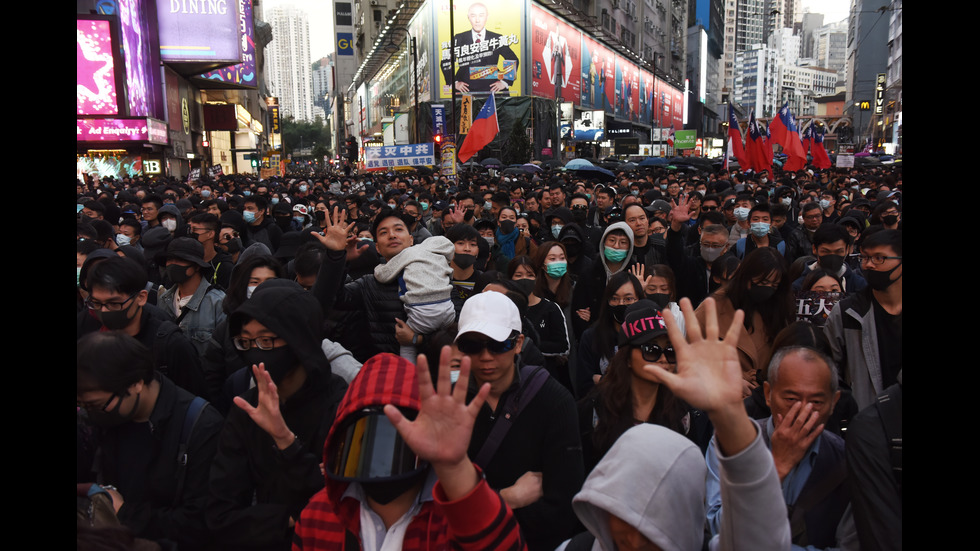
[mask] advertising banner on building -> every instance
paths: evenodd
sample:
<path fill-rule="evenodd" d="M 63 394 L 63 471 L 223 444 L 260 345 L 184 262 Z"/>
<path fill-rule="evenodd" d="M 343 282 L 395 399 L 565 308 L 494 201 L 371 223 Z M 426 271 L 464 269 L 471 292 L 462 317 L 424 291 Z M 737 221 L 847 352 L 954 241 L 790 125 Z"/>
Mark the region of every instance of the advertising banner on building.
<path fill-rule="evenodd" d="M 640 112 L 638 122 L 649 125 L 651 125 L 651 119 L 653 114 L 654 94 L 655 84 L 653 74 L 646 71 L 640 70 L 639 75 L 639 97 Z"/>
<path fill-rule="evenodd" d="M 500 0 L 491 3 L 480 0 L 453 2 L 455 9 L 450 9 L 450 0 L 435 0 L 437 7 L 438 40 L 440 49 L 440 98 L 451 98 L 453 82 L 458 91 L 478 95 L 485 95 L 493 91 L 502 96 L 519 96 L 523 94 L 521 78 L 521 54 L 523 46 L 523 23 L 525 19 L 525 2 L 521 0 Z M 454 22 L 455 37 L 450 36 L 450 14 L 455 14 Z M 450 47 L 455 50 L 456 66 L 452 66 Z"/>
<path fill-rule="evenodd" d="M 621 57 L 616 55 L 615 72 L 615 115 L 623 120 L 638 121 L 639 103 L 639 88 L 638 69 L 636 65 Z"/>
<path fill-rule="evenodd" d="M 187 62 L 191 61 L 214 62 L 242 62 L 239 37 L 239 11 L 237 2 L 232 1 L 208 2 L 193 2 L 173 0 L 157 2 L 157 12 L 161 58 L 168 62 Z"/>
<path fill-rule="evenodd" d="M 581 107 L 602 110 L 610 114 L 614 114 L 615 86 L 615 54 L 595 41 L 583 35 L 582 43 L 581 64 Z"/>
<path fill-rule="evenodd" d="M 119 119 L 76 119 L 77 135 L 76 140 L 80 142 L 97 141 L 109 142 L 132 141 L 143 141 L 165 145 L 167 141 L 166 122 L 145 118 Z"/>
<path fill-rule="evenodd" d="M 531 93 L 535 96 L 550 99 L 558 99 L 576 104 L 581 103 L 581 43 L 582 33 L 537 5 L 532 5 L 531 12 Z"/>
<path fill-rule="evenodd" d="M 165 115 L 160 82 L 160 64 L 159 49 L 153 37 L 156 32 L 151 32 L 150 13 L 147 12 L 153 9 L 149 3 L 141 0 L 116 0 L 122 40 L 122 49 L 124 58 L 128 115 L 133 116 L 148 116 L 163 119 Z"/>
<path fill-rule="evenodd" d="M 443 105 L 439 104 L 430 104 L 433 126 L 432 131 L 434 135 L 441 135 L 445 134 L 446 127 L 445 120 L 445 109 Z"/>
<path fill-rule="evenodd" d="M 675 150 L 695 149 L 697 138 L 696 136 L 697 130 L 675 130 L 674 145 Z"/>
<path fill-rule="evenodd" d="M 77 92 L 76 115 L 115 115 L 119 113 L 117 101 L 116 80 L 110 22 L 106 20 L 86 20 L 78 19 L 77 24 L 77 44 L 76 87 Z"/>
<path fill-rule="evenodd" d="M 200 75 L 201 78 L 218 81 L 226 84 L 246 88 L 256 88 L 258 84 L 256 73 L 256 60 L 255 45 L 253 33 L 252 0 L 237 0 L 239 11 L 239 46 L 243 62 Z"/>
<path fill-rule="evenodd" d="M 430 166 L 434 164 L 434 143 L 428 143 L 410 144 L 398 146 L 364 147 L 365 168 L 369 170 L 401 167 Z"/>
<path fill-rule="evenodd" d="M 654 107 L 652 120 L 653 126 L 666 128 L 671 127 L 678 129 L 683 129 L 683 108 L 684 92 L 671 86 L 661 79 L 655 79 L 655 84 Z"/>
<path fill-rule="evenodd" d="M 433 58 L 432 53 L 432 12 L 428 10 L 419 10 L 409 25 L 410 33 L 415 39 L 417 51 L 413 62 L 418 64 L 416 69 L 418 88 L 418 96 L 420 102 L 432 101 Z M 409 102 L 415 103 L 415 94 L 411 93 Z M 435 69 L 439 69 L 438 62 Z"/>

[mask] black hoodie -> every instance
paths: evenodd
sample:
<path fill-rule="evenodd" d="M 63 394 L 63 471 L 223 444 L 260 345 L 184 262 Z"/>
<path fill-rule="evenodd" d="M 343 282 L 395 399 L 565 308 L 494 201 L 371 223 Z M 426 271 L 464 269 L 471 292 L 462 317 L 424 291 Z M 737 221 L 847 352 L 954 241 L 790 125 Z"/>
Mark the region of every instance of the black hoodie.
<path fill-rule="evenodd" d="M 310 498 L 324 486 L 324 480 L 319 468 L 324 443 L 347 385 L 340 377 L 331 373 L 330 366 L 321 348 L 320 332 L 322 313 L 317 301 L 294 281 L 274 279 L 261 284 L 254 292 L 229 318 L 230 333 L 237 336 L 246 320 L 254 319 L 285 340 L 293 349 L 308 376 L 302 387 L 286 401 L 280 403 L 280 410 L 287 426 L 298 437 L 292 445 L 281 451 L 275 445 L 274 440 L 237 406 L 231 408 L 221 434 L 211 473 L 211 492 L 207 512 L 208 526 L 217 541 L 229 549 L 290 550 L 292 531 L 288 524 L 289 517 L 296 519 Z M 241 396 L 254 407 L 257 403 L 257 388 L 251 388 Z"/>

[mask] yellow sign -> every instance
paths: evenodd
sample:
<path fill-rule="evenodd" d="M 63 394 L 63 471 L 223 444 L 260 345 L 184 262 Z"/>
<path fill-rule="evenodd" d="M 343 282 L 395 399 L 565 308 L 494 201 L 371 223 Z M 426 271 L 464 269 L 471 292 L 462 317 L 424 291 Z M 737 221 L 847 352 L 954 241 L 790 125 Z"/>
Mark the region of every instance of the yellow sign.
<path fill-rule="evenodd" d="M 497 96 L 521 96 L 523 91 L 521 80 L 521 55 L 523 47 L 525 3 L 521 0 L 500 0 L 492 3 L 485 0 L 438 0 L 437 24 L 439 48 L 440 98 L 447 99 L 451 97 L 453 86 L 459 92 L 484 96 L 496 91 Z M 448 22 L 453 14 L 455 36 L 451 36 Z M 452 62 L 455 56 L 455 67 Z"/>
<path fill-rule="evenodd" d="M 468 94 L 463 94 L 461 101 L 461 105 L 460 128 L 459 133 L 463 135 L 468 134 L 472 123 L 472 96 Z"/>
<path fill-rule="evenodd" d="M 866 110 L 870 110 L 870 102 L 868 101 L 864 101 L 860 102 L 860 110 L 864 111 Z"/>

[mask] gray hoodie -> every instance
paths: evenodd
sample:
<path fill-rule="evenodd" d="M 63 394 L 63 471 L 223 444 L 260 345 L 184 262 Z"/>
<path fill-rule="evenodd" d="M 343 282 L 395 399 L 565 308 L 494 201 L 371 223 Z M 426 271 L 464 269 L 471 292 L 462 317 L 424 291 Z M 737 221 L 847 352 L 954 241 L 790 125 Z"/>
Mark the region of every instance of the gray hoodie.
<path fill-rule="evenodd" d="M 633 253 L 634 243 L 634 235 L 632 229 L 624 222 L 617 222 L 608 226 L 604 232 L 600 241 L 598 253 L 604 268 L 607 282 L 612 275 L 626 268 Z M 610 271 L 609 263 L 604 254 L 605 241 L 609 233 L 617 229 L 625 231 L 629 241 L 629 247 L 625 259 L 617 271 Z"/>
<path fill-rule="evenodd" d="M 612 551 L 616 549 L 609 530 L 609 513 L 613 514 L 639 530 L 646 537 L 665 551 L 698 551 L 702 548 L 703 528 L 706 516 L 704 506 L 706 465 L 698 447 L 684 436 L 662 426 L 645 423 L 631 428 L 622 435 L 587 478 L 582 489 L 573 499 L 573 507 L 580 520 L 596 538 L 592 551 Z M 753 443 L 736 455 L 722 459 L 722 493 L 726 509 L 720 534 L 711 541 L 710 549 L 790 550 L 790 530 L 780 485 L 771 456 L 758 432 Z"/>

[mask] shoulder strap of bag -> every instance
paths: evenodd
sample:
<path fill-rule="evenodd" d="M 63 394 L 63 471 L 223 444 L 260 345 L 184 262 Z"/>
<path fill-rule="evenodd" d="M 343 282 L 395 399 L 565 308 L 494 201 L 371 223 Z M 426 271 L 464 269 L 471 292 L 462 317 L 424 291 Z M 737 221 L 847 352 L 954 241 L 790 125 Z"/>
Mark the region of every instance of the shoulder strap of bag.
<path fill-rule="evenodd" d="M 549 376 L 547 370 L 541 366 L 524 366 L 520 372 L 522 383 L 520 388 L 508 396 L 503 406 L 502 414 L 496 421 L 488 437 L 477 456 L 475 462 L 484 469 L 493 457 L 513 423 L 521 412 L 540 390 Z"/>
<path fill-rule="evenodd" d="M 174 507 L 178 505 L 181 498 L 188 460 L 187 451 L 187 443 L 204 409 L 208 402 L 200 397 L 195 397 L 186 411 L 180 436 L 177 458 L 177 483 L 174 501 Z"/>

